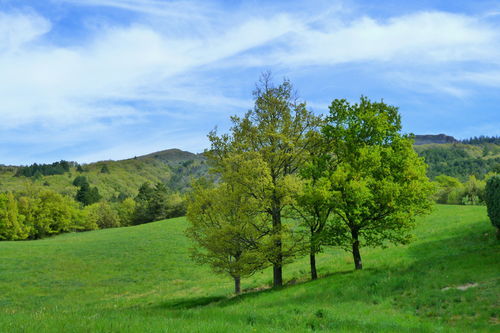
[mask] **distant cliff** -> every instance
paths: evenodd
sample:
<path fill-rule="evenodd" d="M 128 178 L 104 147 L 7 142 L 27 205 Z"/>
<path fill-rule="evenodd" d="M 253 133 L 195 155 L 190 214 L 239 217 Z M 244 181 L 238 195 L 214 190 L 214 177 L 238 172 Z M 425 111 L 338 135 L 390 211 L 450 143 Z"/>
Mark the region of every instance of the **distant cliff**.
<path fill-rule="evenodd" d="M 438 134 L 436 135 L 415 135 L 415 145 L 432 144 L 440 144 L 455 143 L 459 141 L 454 138 L 454 137 L 443 134 Z"/>

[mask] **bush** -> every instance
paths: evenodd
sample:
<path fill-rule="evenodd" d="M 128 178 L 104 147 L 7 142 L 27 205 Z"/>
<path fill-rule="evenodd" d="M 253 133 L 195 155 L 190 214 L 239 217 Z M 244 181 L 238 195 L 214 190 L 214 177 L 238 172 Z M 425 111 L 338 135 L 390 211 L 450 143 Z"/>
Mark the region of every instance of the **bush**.
<path fill-rule="evenodd" d="M 486 184 L 485 195 L 485 200 L 487 207 L 487 212 L 492 224 L 497 228 L 497 239 L 500 239 L 500 175 L 496 175 L 489 178 Z"/>
<path fill-rule="evenodd" d="M 121 226 L 119 217 L 117 213 L 109 203 L 105 202 L 97 203 L 85 207 L 87 221 L 86 225 L 94 227 L 95 225 L 100 229 L 117 227 Z"/>
<path fill-rule="evenodd" d="M 36 239 L 73 230 L 75 226 L 73 222 L 78 220 L 78 208 L 76 203 L 70 198 L 50 190 L 44 190 L 39 192 L 22 194 L 18 199 L 19 205 L 19 213 L 25 217 L 24 222 L 25 226 L 29 228 L 30 232 L 30 238 Z"/>
<path fill-rule="evenodd" d="M 20 215 L 18 211 L 18 206 L 16 201 L 12 193 L 0 193 L 0 240 L 14 240 L 23 239 L 27 238 L 29 234 L 29 229 L 21 222 L 24 220 L 24 216 Z"/>

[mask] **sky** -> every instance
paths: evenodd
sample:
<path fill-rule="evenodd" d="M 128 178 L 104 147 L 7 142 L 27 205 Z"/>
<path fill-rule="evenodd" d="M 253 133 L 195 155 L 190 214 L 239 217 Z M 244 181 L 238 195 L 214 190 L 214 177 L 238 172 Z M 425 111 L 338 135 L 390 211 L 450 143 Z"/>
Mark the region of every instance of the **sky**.
<path fill-rule="evenodd" d="M 63 159 L 83 163 L 111 159 L 124 159 L 173 147 L 199 153 L 209 146 L 206 134 L 215 128 L 220 132 L 229 131 L 231 115 L 242 115 L 253 106 L 252 92 L 262 72 L 271 71 L 276 83 L 288 77 L 311 110 L 317 114 L 326 114 L 332 99 L 345 98 L 354 103 L 362 95 L 400 107 L 404 133 L 427 134 L 445 133 L 460 139 L 481 135 L 500 136 L 500 1 L 334 1 L 257 1 L 80 0 L 0 0 L 0 164 L 11 165 L 52 162 Z"/>

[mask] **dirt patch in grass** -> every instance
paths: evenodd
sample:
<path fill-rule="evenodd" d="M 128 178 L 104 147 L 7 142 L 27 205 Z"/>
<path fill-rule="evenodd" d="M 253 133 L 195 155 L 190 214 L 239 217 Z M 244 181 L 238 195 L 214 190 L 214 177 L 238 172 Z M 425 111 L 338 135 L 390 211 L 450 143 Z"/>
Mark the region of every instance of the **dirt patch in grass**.
<path fill-rule="evenodd" d="M 455 289 L 459 290 L 464 291 L 470 288 L 478 287 L 478 284 L 476 283 L 468 283 L 463 285 L 452 287 L 447 287 L 440 289 L 443 291 L 449 290 L 451 289 Z"/>

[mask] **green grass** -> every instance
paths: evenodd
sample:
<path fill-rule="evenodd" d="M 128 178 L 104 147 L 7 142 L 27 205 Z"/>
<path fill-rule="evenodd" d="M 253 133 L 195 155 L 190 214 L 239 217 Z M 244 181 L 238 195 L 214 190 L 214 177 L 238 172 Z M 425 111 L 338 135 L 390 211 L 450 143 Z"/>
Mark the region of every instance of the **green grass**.
<path fill-rule="evenodd" d="M 180 218 L 133 227 L 63 235 L 44 240 L 0 243 L 0 332 L 253 332 L 318 331 L 377 332 L 500 331 L 499 299 L 500 293 L 500 247 L 494 236 L 494 231 L 487 219 L 484 207 L 438 206 L 433 214 L 420 220 L 413 244 L 383 249 L 362 249 L 365 270 L 354 273 L 351 255 L 334 249 L 318 257 L 319 280 L 308 283 L 308 263 L 305 258 L 285 267 L 285 279 L 299 282 L 279 290 L 266 290 L 250 292 L 238 297 L 231 296 L 232 284 L 230 279 L 212 274 L 208 268 L 195 265 L 189 258 L 188 251 L 190 244 L 183 234 L 186 224 L 184 218 Z M 267 270 L 243 281 L 243 288 L 258 288 L 271 283 L 271 272 Z M 462 292 L 454 287 L 476 282 L 476 286 Z"/>

